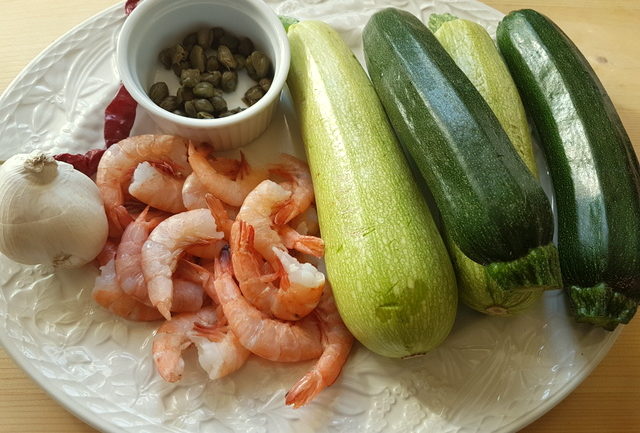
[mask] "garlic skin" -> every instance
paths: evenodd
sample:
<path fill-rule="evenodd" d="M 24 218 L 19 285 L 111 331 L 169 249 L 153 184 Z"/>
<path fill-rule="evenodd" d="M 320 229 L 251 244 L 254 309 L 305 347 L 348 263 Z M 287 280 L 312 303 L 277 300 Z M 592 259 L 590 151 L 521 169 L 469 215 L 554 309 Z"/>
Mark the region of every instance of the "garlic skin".
<path fill-rule="evenodd" d="M 106 242 L 108 234 L 108 223 L 98 188 L 92 180 L 69 164 L 57 161 L 42 152 L 37 151 L 30 154 L 20 154 L 12 156 L 0 168 L 0 252 L 16 262 L 29 265 L 46 264 L 64 268 L 74 268 L 89 263 L 100 253 Z"/>

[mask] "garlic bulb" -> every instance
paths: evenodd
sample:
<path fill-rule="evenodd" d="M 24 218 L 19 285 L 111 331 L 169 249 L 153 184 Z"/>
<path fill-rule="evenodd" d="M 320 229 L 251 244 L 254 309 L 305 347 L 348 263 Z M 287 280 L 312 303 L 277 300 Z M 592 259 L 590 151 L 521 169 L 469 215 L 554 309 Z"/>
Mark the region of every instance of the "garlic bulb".
<path fill-rule="evenodd" d="M 95 258 L 105 245 L 108 234 L 108 223 L 98 188 L 92 180 L 66 163 L 57 161 L 41 152 L 13 155 L 0 168 L 0 251 L 14 261 L 25 264 L 51 264 L 55 266 L 69 268 L 82 266 Z"/>

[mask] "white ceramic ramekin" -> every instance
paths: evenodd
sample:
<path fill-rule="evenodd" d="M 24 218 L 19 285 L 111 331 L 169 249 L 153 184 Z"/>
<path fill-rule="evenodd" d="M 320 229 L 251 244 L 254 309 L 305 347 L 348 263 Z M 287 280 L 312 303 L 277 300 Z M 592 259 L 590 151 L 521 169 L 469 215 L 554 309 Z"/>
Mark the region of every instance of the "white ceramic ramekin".
<path fill-rule="evenodd" d="M 290 54 L 288 41 L 285 30 L 274 11 L 261 0 L 143 0 L 125 21 L 117 42 L 117 65 L 121 80 L 131 95 L 149 114 L 163 133 L 182 136 L 200 142 L 207 142 L 217 150 L 225 150 L 242 146 L 254 140 L 268 127 L 276 108 L 289 70 Z M 198 29 L 217 26 L 221 27 L 238 36 L 246 36 L 271 59 L 274 69 L 274 75 L 271 87 L 261 100 L 241 112 L 227 117 L 215 119 L 198 119 L 183 117 L 160 108 L 147 96 L 147 91 L 155 79 L 157 71 L 162 68 L 157 57 L 162 49 L 180 42 L 185 35 Z"/>

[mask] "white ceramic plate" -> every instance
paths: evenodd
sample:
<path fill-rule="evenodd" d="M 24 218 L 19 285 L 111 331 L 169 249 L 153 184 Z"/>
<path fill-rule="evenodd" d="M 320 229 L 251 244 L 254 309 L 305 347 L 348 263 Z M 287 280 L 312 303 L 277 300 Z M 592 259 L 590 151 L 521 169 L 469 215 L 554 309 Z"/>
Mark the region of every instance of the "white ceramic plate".
<path fill-rule="evenodd" d="M 154 372 L 150 343 L 155 325 L 130 323 L 113 316 L 94 305 L 89 297 L 96 271 L 91 268 L 52 274 L 48 268 L 19 266 L 0 255 L 0 340 L 19 365 L 59 402 L 84 421 L 105 432 L 245 432 L 249 433 L 326 432 L 512 432 L 531 422 L 559 402 L 585 378 L 607 352 L 618 334 L 575 324 L 569 319 L 561 292 L 548 292 L 534 309 L 511 320 L 486 317 L 461 307 L 453 332 L 442 346 L 422 358 L 401 361 L 382 358 L 357 345 L 338 381 L 306 408 L 294 410 L 284 405 L 284 393 L 311 364 L 281 365 L 253 358 L 240 372 L 219 381 L 209 381 L 190 356 L 185 378 L 177 384 L 167 384 Z M 114 61 L 115 39 L 125 17 L 120 4 L 79 25 L 48 48 L 25 69 L 0 99 L 0 160 L 20 151 L 80 152 L 102 146 L 103 110 L 119 86 Z M 393 6 L 409 10 L 425 20 L 433 12 L 448 12 L 479 22 L 493 32 L 502 14 L 474 0 L 367 0 L 288 0 L 269 2 L 278 13 L 297 17 L 323 19 L 340 31 L 362 62 L 360 33 L 370 14 L 383 7 Z M 303 156 L 287 95 L 269 131 L 247 150 L 249 158 L 267 160 L 279 149 Z M 152 122 L 140 112 L 133 133 L 153 132 Z"/>

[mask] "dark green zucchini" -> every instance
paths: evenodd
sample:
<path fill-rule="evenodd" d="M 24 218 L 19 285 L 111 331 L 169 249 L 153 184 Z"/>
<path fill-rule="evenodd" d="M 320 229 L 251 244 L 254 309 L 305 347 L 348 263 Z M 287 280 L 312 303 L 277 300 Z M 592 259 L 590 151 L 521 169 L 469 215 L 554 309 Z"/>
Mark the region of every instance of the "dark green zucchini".
<path fill-rule="evenodd" d="M 632 145 L 612 102 L 587 60 L 565 34 L 548 18 L 533 10 L 513 11 L 502 20 L 497 31 L 498 44 L 536 127 L 549 167 L 557 202 L 558 226 L 558 245 L 562 271 L 572 311 L 578 321 L 592 323 L 612 331 L 619 323 L 627 323 L 634 315 L 640 296 L 640 169 Z"/>
<path fill-rule="evenodd" d="M 505 289 L 558 288 L 561 282 L 557 252 L 552 243 L 553 218 L 549 202 L 541 187 L 520 158 L 492 110 L 477 90 L 423 23 L 410 13 L 389 7 L 374 14 L 363 30 L 364 51 L 369 74 L 400 141 L 415 163 L 434 197 L 448 234 L 464 254 L 475 262 L 486 266 L 487 274 Z"/>

